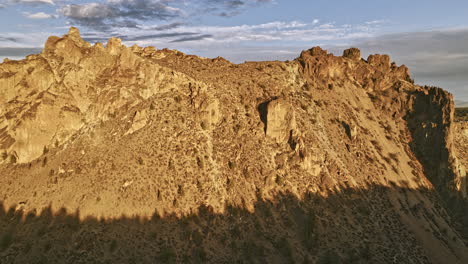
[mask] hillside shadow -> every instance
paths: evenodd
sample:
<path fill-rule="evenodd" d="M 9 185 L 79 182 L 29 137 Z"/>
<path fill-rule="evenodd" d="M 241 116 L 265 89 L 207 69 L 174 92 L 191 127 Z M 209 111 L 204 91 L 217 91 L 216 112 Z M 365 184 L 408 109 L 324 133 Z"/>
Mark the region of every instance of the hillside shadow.
<path fill-rule="evenodd" d="M 455 183 L 456 175 L 453 170 L 450 151 L 447 147 L 447 138 L 451 136 L 452 117 L 454 109 L 452 100 L 449 94 L 442 89 L 437 87 L 426 87 L 428 93 L 418 92 L 413 92 L 409 94 L 412 111 L 405 116 L 413 140 L 409 144 L 412 151 L 423 167 L 424 173 L 435 187 L 442 202 L 452 218 L 464 224 L 455 226 L 461 232 L 465 234 L 465 238 L 468 238 L 466 230 L 468 222 L 466 216 L 468 213 L 468 199 L 463 199 L 462 194 L 456 187 Z"/>
<path fill-rule="evenodd" d="M 79 212 L 67 212 L 64 208 L 55 212 L 49 207 L 38 214 L 33 212 L 26 213 L 16 207 L 5 208 L 2 202 L 0 206 L 0 263 L 214 263 L 424 263 L 429 262 L 428 252 L 413 233 L 403 222 L 402 218 L 409 218 L 428 226 L 425 232 L 449 252 L 455 252 L 450 241 L 457 241 L 462 244 L 460 236 L 446 229 L 444 219 L 448 218 L 443 208 L 431 208 L 425 197 L 433 198 L 432 204 L 438 204 L 435 194 L 428 190 L 378 186 L 374 185 L 365 190 L 343 187 L 325 197 L 310 192 L 300 199 L 289 193 L 279 195 L 272 201 L 257 200 L 254 212 L 238 207 L 227 207 L 223 214 L 214 213 L 209 207 L 200 207 L 197 213 L 179 218 L 173 215 L 162 217 L 155 213 L 149 220 L 138 217 L 125 217 L 103 220 L 90 217 L 80 220 Z"/>
<path fill-rule="evenodd" d="M 435 87 L 427 87 L 428 94 L 421 92 L 414 92 L 409 95 L 413 98 L 411 108 L 413 111 L 408 113 L 405 117 L 408 123 L 408 127 L 413 139 L 410 145 L 412 151 L 423 166 L 425 174 L 432 183 L 437 187 L 439 192 L 456 192 L 455 187 L 449 185 L 454 180 L 454 174 L 448 166 L 449 162 L 449 151 L 447 147 L 446 137 L 451 124 L 450 117 L 450 108 L 445 103 L 439 103 L 450 100 L 442 89 Z"/>

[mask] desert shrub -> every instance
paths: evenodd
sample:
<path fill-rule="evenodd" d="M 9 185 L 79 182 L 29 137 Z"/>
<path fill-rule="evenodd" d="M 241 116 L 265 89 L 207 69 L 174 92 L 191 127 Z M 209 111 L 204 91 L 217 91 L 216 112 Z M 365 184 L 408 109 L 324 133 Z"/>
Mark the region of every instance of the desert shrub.
<path fill-rule="evenodd" d="M 199 245 L 201 245 L 203 242 L 203 236 L 199 231 L 195 230 L 196 231 L 193 231 L 192 235 L 192 239 L 194 243 L 194 244 Z"/>
<path fill-rule="evenodd" d="M 191 261 L 195 263 L 202 263 L 206 262 L 206 258 L 207 260 L 205 249 L 204 251 L 203 247 L 197 247 L 193 249 L 191 253 L 192 257 Z"/>
<path fill-rule="evenodd" d="M 255 242 L 251 241 L 246 241 L 242 246 L 242 250 L 243 254 L 249 261 L 250 262 L 254 262 L 254 260 L 260 258 L 264 256 L 264 250 L 262 246 L 261 245 L 257 245 Z"/>
<path fill-rule="evenodd" d="M 37 233 L 36 233 L 38 237 L 41 237 L 47 233 L 47 228 L 45 226 L 41 226 L 37 231 Z"/>
<path fill-rule="evenodd" d="M 318 263 L 321 264 L 337 264 L 342 263 L 341 257 L 336 253 L 330 250 L 329 250 L 319 258 Z"/>
<path fill-rule="evenodd" d="M 14 155 L 10 155 L 10 163 L 14 164 L 17 163 L 17 157 Z"/>
<path fill-rule="evenodd" d="M 207 128 L 207 125 L 205 121 L 201 121 L 200 123 L 200 127 L 204 130 L 208 129 Z"/>
<path fill-rule="evenodd" d="M 377 143 L 379 142 L 375 140 L 371 140 L 371 142 L 377 151 L 378 150 L 380 152 L 383 150 L 379 143 Z"/>
<path fill-rule="evenodd" d="M 356 209 L 357 209 L 357 210 L 361 215 L 368 216 L 371 214 L 371 210 L 363 204 L 359 205 L 358 205 Z"/>
<path fill-rule="evenodd" d="M 388 155 L 391 159 L 397 163 L 400 161 L 398 157 L 398 154 L 396 153 L 389 153 Z"/>
<path fill-rule="evenodd" d="M 390 163 L 391 161 L 389 157 L 383 156 L 385 157 L 381 157 L 383 158 L 385 162 Z"/>
<path fill-rule="evenodd" d="M 163 263 L 176 263 L 176 254 L 175 250 L 171 247 L 163 247 L 160 252 L 159 257 L 158 255 L 158 260 L 162 262 Z"/>
<path fill-rule="evenodd" d="M 111 241 L 109 248 L 110 252 L 114 252 L 117 248 L 117 242 L 115 239 Z"/>
<path fill-rule="evenodd" d="M 5 250 L 6 249 L 12 244 L 13 240 L 13 234 L 10 232 L 8 231 L 1 235 L 0 240 L 0 252 Z"/>
<path fill-rule="evenodd" d="M 228 161 L 228 167 L 231 169 L 233 169 L 237 167 L 237 164 L 233 161 Z"/>
<path fill-rule="evenodd" d="M 310 250 L 314 248 L 316 246 L 317 242 L 316 236 L 315 232 L 316 218 L 315 214 L 313 212 L 309 212 L 307 216 L 303 234 L 304 236 L 304 244 L 306 248 Z"/>
<path fill-rule="evenodd" d="M 48 252 L 52 247 L 52 246 L 51 242 L 47 241 L 47 243 L 46 241 L 43 248 L 43 252 Z"/>
<path fill-rule="evenodd" d="M 32 244 L 30 242 L 26 242 L 26 243 L 23 249 L 23 253 L 26 254 L 30 252 L 32 247 Z"/>
<path fill-rule="evenodd" d="M 371 259 L 371 257 L 372 257 L 370 248 L 368 244 L 365 244 L 363 248 L 360 249 L 360 255 L 362 259 L 367 260 L 367 261 Z"/>
<path fill-rule="evenodd" d="M 290 243 L 287 238 L 285 238 L 283 237 L 274 244 L 275 248 L 277 248 L 283 257 L 289 262 L 293 263 L 293 250 Z"/>
<path fill-rule="evenodd" d="M 197 165 L 198 167 L 203 169 L 204 168 L 204 164 L 202 159 L 199 157 L 196 158 Z"/>
<path fill-rule="evenodd" d="M 241 128 L 241 126 L 238 122 L 233 128 L 234 133 L 237 135 L 239 132 Z"/>

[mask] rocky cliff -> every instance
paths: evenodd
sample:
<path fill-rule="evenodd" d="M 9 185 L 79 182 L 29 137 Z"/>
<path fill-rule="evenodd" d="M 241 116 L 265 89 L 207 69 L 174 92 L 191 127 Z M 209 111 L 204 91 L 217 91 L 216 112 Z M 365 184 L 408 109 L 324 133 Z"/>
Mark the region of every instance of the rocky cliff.
<path fill-rule="evenodd" d="M 414 85 L 406 66 L 398 66 L 386 55 L 372 55 L 363 60 L 358 49 L 345 50 L 342 56 L 335 56 L 317 47 L 303 51 L 295 61 L 250 62 L 234 64 L 222 58 L 208 59 L 165 49 L 126 47 L 117 39 L 92 45 L 82 40 L 77 29 L 71 28 L 67 35 L 48 39 L 41 54 L 29 56 L 23 61 L 7 61 L 0 65 L 0 189 L 3 208 L 0 212 L 1 241 L 0 256 L 6 263 L 39 261 L 48 262 L 209 262 L 396 263 L 465 263 L 468 259 L 467 250 L 466 175 L 454 149 L 453 96 L 441 89 Z"/>

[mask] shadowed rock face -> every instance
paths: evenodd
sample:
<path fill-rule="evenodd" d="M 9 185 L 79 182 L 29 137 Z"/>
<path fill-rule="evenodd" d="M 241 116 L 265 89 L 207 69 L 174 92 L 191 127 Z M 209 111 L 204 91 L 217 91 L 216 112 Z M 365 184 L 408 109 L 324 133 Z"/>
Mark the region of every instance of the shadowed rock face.
<path fill-rule="evenodd" d="M 466 247 L 468 222 L 464 170 L 453 149 L 453 143 L 453 97 L 443 89 L 414 85 L 405 66 L 396 66 L 387 55 L 372 55 L 366 60 L 361 59 L 359 49 L 350 49 L 337 57 L 318 47 L 303 52 L 296 60 L 289 62 L 252 62 L 233 64 L 221 58 L 207 59 L 171 50 L 123 46 L 119 39 L 111 38 L 105 47 L 99 43 L 92 46 L 81 39 L 77 29 L 73 28 L 64 37 L 49 37 L 42 53 L 20 61 L 8 61 L 0 65 L 0 195 L 5 211 L 0 217 L 2 230 L 7 230 L 0 246 L 0 256 L 11 262 L 27 262 L 39 256 L 46 262 L 80 261 L 85 262 L 116 262 L 116 255 L 125 262 L 181 261 L 206 262 L 305 262 L 330 261 L 386 263 L 402 260 L 425 263 L 465 263 L 468 259 Z M 53 227 L 48 240 L 62 240 L 57 222 L 63 223 L 74 244 L 64 247 L 51 242 L 43 249 L 30 245 L 37 235 L 31 229 Z M 117 249 L 130 252 L 135 250 L 120 243 L 139 245 L 142 251 L 132 259 L 115 254 Z M 88 248 L 92 240 L 99 250 Z M 148 229 L 154 230 L 155 236 L 144 233 Z"/>

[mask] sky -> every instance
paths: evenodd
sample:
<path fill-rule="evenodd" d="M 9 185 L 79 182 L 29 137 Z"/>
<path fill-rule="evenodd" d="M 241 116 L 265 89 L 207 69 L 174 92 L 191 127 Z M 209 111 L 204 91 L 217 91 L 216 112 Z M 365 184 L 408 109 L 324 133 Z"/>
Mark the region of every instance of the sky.
<path fill-rule="evenodd" d="M 336 55 L 341 55 L 342 50 L 352 46 L 360 48 L 364 58 L 373 53 L 389 54 L 396 63 L 408 65 L 417 84 L 439 86 L 453 93 L 456 100 L 468 101 L 468 1 L 464 0 L 411 0 L 253 0 L 40 0 L 0 0 L 0 61 L 4 58 L 19 59 L 28 54 L 40 52 L 49 35 L 65 35 L 70 26 L 78 27 L 84 39 L 90 42 L 106 42 L 107 38 L 114 36 L 121 38 L 126 45 L 154 46 L 158 48 L 178 49 L 186 53 L 207 57 L 222 56 L 236 63 L 254 60 L 290 60 L 296 58 L 302 50 L 320 45 Z"/>

